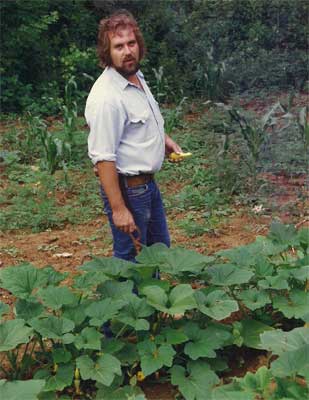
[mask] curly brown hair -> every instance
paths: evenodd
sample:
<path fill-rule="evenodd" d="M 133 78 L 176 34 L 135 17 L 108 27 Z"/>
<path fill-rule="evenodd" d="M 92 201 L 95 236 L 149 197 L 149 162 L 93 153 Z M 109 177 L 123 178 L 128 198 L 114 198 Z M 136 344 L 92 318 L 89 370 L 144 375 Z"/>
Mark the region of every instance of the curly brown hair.
<path fill-rule="evenodd" d="M 144 57 L 145 51 L 144 39 L 136 21 L 131 13 L 124 9 L 116 12 L 112 14 L 109 18 L 103 19 L 99 22 L 98 43 L 97 50 L 98 56 L 100 60 L 100 65 L 103 67 L 112 65 L 112 61 L 110 53 L 110 39 L 108 33 L 115 33 L 119 29 L 130 27 L 132 28 L 136 38 L 139 48 L 139 61 Z"/>

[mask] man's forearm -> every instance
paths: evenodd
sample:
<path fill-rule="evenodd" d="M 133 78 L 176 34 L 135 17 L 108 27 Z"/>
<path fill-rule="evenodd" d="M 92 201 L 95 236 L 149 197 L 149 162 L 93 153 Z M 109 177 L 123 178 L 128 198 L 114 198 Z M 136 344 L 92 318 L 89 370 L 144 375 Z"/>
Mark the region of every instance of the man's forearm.
<path fill-rule="evenodd" d="M 98 171 L 100 182 L 109 201 L 111 207 L 113 211 L 117 211 L 125 208 L 125 204 L 123 199 L 119 185 L 119 181 L 118 174 L 116 167 L 115 162 L 107 161 L 101 161 L 96 164 Z"/>
<path fill-rule="evenodd" d="M 133 216 L 126 206 L 120 189 L 118 173 L 116 167 L 115 162 L 105 161 L 101 161 L 96 164 L 101 184 L 107 197 L 109 201 L 110 206 L 112 210 L 112 216 L 115 227 L 126 233 L 133 233 L 137 228 Z"/>

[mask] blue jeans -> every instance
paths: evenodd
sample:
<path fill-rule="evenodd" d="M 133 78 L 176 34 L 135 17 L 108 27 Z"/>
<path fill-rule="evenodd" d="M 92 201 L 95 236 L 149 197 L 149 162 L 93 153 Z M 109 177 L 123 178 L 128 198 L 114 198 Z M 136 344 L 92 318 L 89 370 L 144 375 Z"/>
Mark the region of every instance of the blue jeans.
<path fill-rule="evenodd" d="M 154 180 L 149 183 L 127 188 L 126 189 L 134 220 L 140 231 L 141 235 L 140 242 L 144 245 L 149 246 L 155 243 L 163 243 L 170 248 L 170 240 L 161 194 Z M 107 198 L 101 187 L 101 194 L 104 204 L 104 208 L 109 220 L 113 237 L 113 253 L 115 257 L 131 261 L 135 260 L 136 253 L 134 245 L 129 235 L 116 228 L 112 219 L 112 211 Z"/>

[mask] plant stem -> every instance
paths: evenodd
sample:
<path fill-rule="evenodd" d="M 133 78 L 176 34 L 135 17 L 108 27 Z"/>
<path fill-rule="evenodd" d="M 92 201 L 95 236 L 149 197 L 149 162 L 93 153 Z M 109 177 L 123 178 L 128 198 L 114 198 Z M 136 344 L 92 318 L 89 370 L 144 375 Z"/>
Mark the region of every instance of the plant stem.
<path fill-rule="evenodd" d="M 127 324 L 125 324 L 119 331 L 115 338 L 115 339 L 119 339 L 117 338 L 124 332 L 127 327 Z"/>
<path fill-rule="evenodd" d="M 38 338 L 41 348 L 44 354 L 45 352 L 46 354 L 46 350 L 44 344 L 44 343 L 41 336 L 38 336 Z"/>
<path fill-rule="evenodd" d="M 16 361 L 17 357 L 13 352 L 9 351 L 7 354 L 7 357 L 9 361 L 14 372 L 13 371 L 13 376 L 15 380 L 17 377 L 18 372 L 17 371 L 17 366 Z"/>
<path fill-rule="evenodd" d="M 9 376 L 8 371 L 5 370 L 3 366 L 2 368 L 3 362 L 4 358 L 5 360 L 6 355 L 4 355 L 1 360 L 0 363 L 0 371 L 1 369 L 7 378 Z"/>
<path fill-rule="evenodd" d="M 20 366 L 20 370 L 18 374 L 20 378 L 22 373 L 23 375 L 24 370 L 24 362 L 26 355 L 30 342 L 28 342 L 25 347 L 25 349 L 21 359 Z"/>

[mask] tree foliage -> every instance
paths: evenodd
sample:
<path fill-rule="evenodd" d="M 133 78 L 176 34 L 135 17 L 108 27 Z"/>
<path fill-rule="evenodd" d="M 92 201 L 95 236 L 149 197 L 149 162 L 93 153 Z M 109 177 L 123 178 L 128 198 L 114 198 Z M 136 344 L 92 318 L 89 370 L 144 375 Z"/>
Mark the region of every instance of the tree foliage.
<path fill-rule="evenodd" d="M 119 8 L 125 8 L 133 13 L 142 27 L 148 51 L 143 66 L 151 85 L 157 85 L 155 70 L 163 66 L 165 85 L 163 100 L 170 101 L 183 94 L 191 96 L 222 97 L 232 88 L 228 81 L 233 81 L 233 87 L 240 90 L 267 85 L 302 85 L 307 78 L 307 60 L 308 30 L 307 17 L 309 9 L 307 0 L 290 1 L 286 0 L 161 0 L 154 2 L 150 0 L 44 0 L 10 0 L 1 3 L 1 41 L 2 107 L 3 111 L 19 111 L 23 110 L 38 111 L 46 114 L 59 111 L 65 84 L 72 75 L 76 77 L 79 89 L 78 100 L 81 105 L 94 79 L 101 73 L 95 52 L 98 21 Z M 220 87 L 215 92 L 213 86 Z"/>

